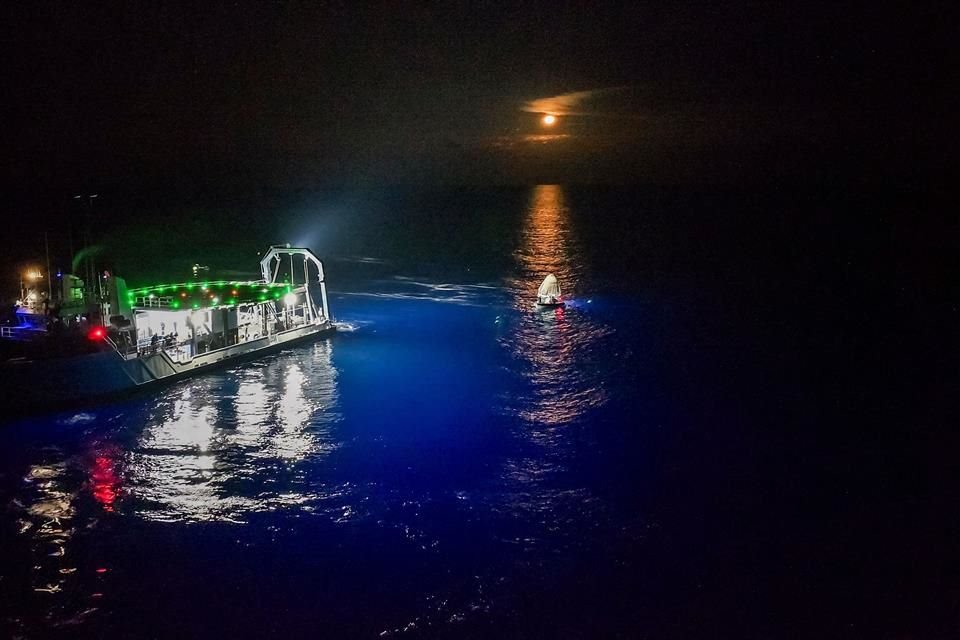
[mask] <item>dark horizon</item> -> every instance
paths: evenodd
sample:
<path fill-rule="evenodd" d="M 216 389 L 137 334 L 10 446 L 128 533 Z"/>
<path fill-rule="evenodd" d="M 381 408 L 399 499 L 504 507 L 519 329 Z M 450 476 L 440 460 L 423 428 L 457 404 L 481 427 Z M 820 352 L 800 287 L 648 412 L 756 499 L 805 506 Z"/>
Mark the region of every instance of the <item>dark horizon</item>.
<path fill-rule="evenodd" d="M 812 187 L 836 194 L 875 189 L 921 193 L 931 179 L 944 179 L 948 168 L 938 157 L 951 101 L 949 83 L 939 83 L 935 70 L 949 35 L 936 7 L 916 8 L 906 15 L 876 7 L 791 8 L 742 3 L 716 9 L 683 2 L 667 10 L 643 3 L 615 9 L 573 5 L 530 4 L 509 8 L 450 4 L 397 11 L 387 2 L 357 7 L 279 3 L 145 6 L 109 2 L 98 6 L 5 6 L 4 77 L 8 93 L 0 109 L 7 134 L 0 175 L 5 197 L 0 205 L 12 242 L 0 264 L 5 274 L 42 254 L 43 232 L 57 236 L 58 253 L 87 214 L 73 196 L 99 193 L 91 222 L 93 234 L 140 217 L 236 206 L 277 215 L 272 203 L 319 191 L 362 194 L 387 187 L 478 188 L 549 184 L 788 192 Z M 548 127 L 540 118 L 548 112 L 558 119 Z"/>

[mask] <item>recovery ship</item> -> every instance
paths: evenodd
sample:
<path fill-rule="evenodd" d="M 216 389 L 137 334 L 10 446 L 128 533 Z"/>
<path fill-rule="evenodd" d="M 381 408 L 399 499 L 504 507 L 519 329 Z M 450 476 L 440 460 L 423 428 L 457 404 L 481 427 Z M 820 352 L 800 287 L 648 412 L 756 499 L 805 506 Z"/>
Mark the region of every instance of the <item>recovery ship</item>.
<path fill-rule="evenodd" d="M 0 378 L 4 387 L 3 404 L 15 409 L 69 405 L 121 394 L 195 375 L 217 366 L 235 363 L 335 332 L 328 306 L 323 266 L 315 254 L 307 248 L 272 246 L 260 262 L 261 280 L 195 281 L 127 289 L 122 278 L 111 278 L 110 294 L 104 296 L 99 313 L 54 320 L 34 307 L 17 310 L 18 323 L 0 328 L 7 356 L 0 364 Z"/>

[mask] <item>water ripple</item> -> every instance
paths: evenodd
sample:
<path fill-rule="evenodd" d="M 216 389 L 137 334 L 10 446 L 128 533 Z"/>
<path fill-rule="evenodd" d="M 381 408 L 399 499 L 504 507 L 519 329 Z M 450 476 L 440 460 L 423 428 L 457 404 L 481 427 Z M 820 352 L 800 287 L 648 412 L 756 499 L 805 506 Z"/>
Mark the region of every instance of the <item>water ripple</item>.
<path fill-rule="evenodd" d="M 529 385 L 529 392 L 508 400 L 507 405 L 513 413 L 536 426 L 530 437 L 545 442 L 555 439 L 551 427 L 570 423 L 592 409 L 603 405 L 608 399 L 604 386 L 604 377 L 610 371 L 594 361 L 594 354 L 603 352 L 601 342 L 613 339 L 613 330 L 593 319 L 588 312 L 575 305 L 550 309 L 537 309 L 534 304 L 539 283 L 549 272 L 557 275 L 567 299 L 572 299 L 584 288 L 587 275 L 584 257 L 576 240 L 562 188 L 554 185 L 544 185 L 534 189 L 522 233 L 522 245 L 514 252 L 518 272 L 506 281 L 516 314 L 503 325 L 500 341 L 517 361 Z"/>
<path fill-rule="evenodd" d="M 238 370 L 219 377 L 200 380 L 168 391 L 146 423 L 137 443 L 128 454 L 125 465 L 126 491 L 141 518 L 166 521 L 217 521 L 242 522 L 250 513 L 306 504 L 323 499 L 323 488 L 309 485 L 297 468 L 306 461 L 330 454 L 338 445 L 332 428 L 338 422 L 336 372 L 331 363 L 332 348 L 330 342 L 320 343 L 296 358 L 293 352 L 266 362 L 264 368 Z"/>

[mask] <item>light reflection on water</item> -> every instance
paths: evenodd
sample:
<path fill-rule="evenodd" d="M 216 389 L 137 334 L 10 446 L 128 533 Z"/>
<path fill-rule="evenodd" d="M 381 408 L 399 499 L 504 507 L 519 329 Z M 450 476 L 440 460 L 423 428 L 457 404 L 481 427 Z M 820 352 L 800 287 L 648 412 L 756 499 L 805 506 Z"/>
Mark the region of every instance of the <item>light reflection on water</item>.
<path fill-rule="evenodd" d="M 16 617 L 0 620 L 0 630 L 5 622 L 13 629 L 26 634 L 37 622 L 31 619 L 38 611 L 43 616 L 39 628 L 79 625 L 99 610 L 100 593 L 95 580 L 91 586 L 87 572 L 99 577 L 102 567 L 91 571 L 84 566 L 84 558 L 76 552 L 74 543 L 76 536 L 98 527 L 98 519 L 80 516 L 78 506 L 85 493 L 89 493 L 105 512 L 113 509 L 116 485 L 110 458 L 103 456 L 90 459 L 86 455 L 82 463 L 66 457 L 60 449 L 52 448 L 44 451 L 44 461 L 31 465 L 22 479 L 20 490 L 7 506 L 15 518 L 16 531 L 23 542 L 19 547 L 30 570 L 20 593 L 16 593 L 16 604 L 11 603 L 8 613 Z"/>
<path fill-rule="evenodd" d="M 92 566 L 72 548 L 78 533 L 85 539 L 96 538 L 98 530 L 112 515 L 166 523 L 219 522 L 242 525 L 251 514 L 287 507 L 313 511 L 316 504 L 332 518 L 341 517 L 345 488 L 312 480 L 298 469 L 336 449 L 334 430 L 339 420 L 337 374 L 332 362 L 332 343 L 327 341 L 283 353 L 254 366 L 196 378 L 158 393 L 154 407 L 127 415 L 77 414 L 60 422 L 69 428 L 85 426 L 80 449 L 69 453 L 54 446 L 38 452 L 40 460 L 29 467 L 9 505 L 16 518 L 16 532 L 30 556 L 29 585 L 22 585 L 44 615 L 43 621 L 17 620 L 16 624 L 46 629 L 81 624 L 108 602 L 107 567 Z"/>
<path fill-rule="evenodd" d="M 524 572 L 571 548 L 584 544 L 584 528 L 601 529 L 609 520 L 604 503 L 588 488 L 568 477 L 570 457 L 577 455 L 576 422 L 608 400 L 604 367 L 595 366 L 594 355 L 613 335 L 613 330 L 595 319 L 577 299 L 589 285 L 587 267 L 577 242 L 562 186 L 549 185 L 533 188 L 523 224 L 520 245 L 514 253 L 516 272 L 505 280 L 511 311 L 499 320 L 498 343 L 513 359 L 510 369 L 517 372 L 524 382 L 507 390 L 504 405 L 512 428 L 521 445 L 500 461 L 499 472 L 490 491 L 477 496 L 463 495 L 464 502 L 489 518 L 503 523 L 524 523 L 519 529 L 505 524 L 498 542 L 517 554 L 511 564 L 488 567 L 477 575 L 472 591 L 451 599 L 452 606 L 426 613 L 424 619 L 437 618 L 455 610 L 448 623 L 488 607 L 492 593 L 503 591 L 515 580 L 522 583 Z M 536 292 L 548 272 L 557 275 L 569 305 L 564 309 L 540 309 L 535 306 Z M 403 628 L 389 630 L 398 635 Z"/>
<path fill-rule="evenodd" d="M 513 253 L 517 264 L 517 275 L 507 280 L 514 308 L 520 312 L 518 322 L 502 335 L 501 342 L 517 359 L 526 363 L 523 372 L 530 384 L 532 397 L 517 398 L 517 415 L 533 424 L 550 427 L 570 423 L 592 408 L 602 405 L 607 398 L 602 379 L 595 368 L 587 366 L 597 342 L 613 332 L 590 317 L 586 303 L 576 299 L 588 284 L 584 257 L 577 241 L 562 187 L 557 185 L 540 185 L 533 190 L 522 232 L 521 246 Z M 543 278 L 550 273 L 556 275 L 569 305 L 565 308 L 543 309 L 535 307 L 536 293 Z M 558 437 L 558 432 L 549 428 L 535 428 L 529 433 L 532 438 L 545 444 Z"/>
<path fill-rule="evenodd" d="M 485 615 L 499 595 L 524 582 L 524 573 L 591 539 L 610 519 L 604 501 L 569 471 L 588 430 L 588 413 L 607 402 L 611 366 L 596 359 L 609 356 L 614 333 L 589 308 L 590 277 L 561 187 L 549 186 L 533 190 L 514 257 L 516 270 L 502 285 L 434 283 L 398 278 L 369 291 L 343 295 L 373 319 L 352 319 L 362 330 L 288 352 L 233 370 L 201 376 L 160 392 L 116 419 L 115 428 L 104 436 L 103 413 L 76 418 L 76 429 L 88 428 L 78 452 L 45 454 L 35 466 L 39 480 L 24 484 L 20 497 L 28 529 L 20 535 L 35 545 L 37 588 L 52 584 L 56 593 L 38 592 L 37 598 L 63 599 L 71 576 L 59 570 L 76 566 L 49 555 L 56 539 L 83 549 L 109 525 L 72 541 L 72 530 L 102 522 L 115 527 L 104 547 L 125 554 L 122 531 L 185 539 L 220 533 L 226 554 L 236 538 L 255 545 L 264 530 L 285 530 L 288 542 L 298 530 L 320 532 L 325 542 L 360 540 L 348 561 L 362 565 L 366 554 L 380 547 L 397 567 L 365 567 L 371 579 L 385 579 L 407 567 L 431 566 L 456 577 L 422 584 L 416 601 L 404 604 L 404 623 L 395 629 L 391 612 L 380 619 L 382 633 L 404 633 L 409 625 L 455 625 Z M 549 271 L 557 275 L 571 304 L 563 310 L 537 310 L 533 304 L 538 286 Z M 467 420 L 465 429 L 452 429 L 467 396 L 480 416 L 489 411 L 490 441 L 483 420 Z M 105 596 L 95 604 L 116 615 L 109 588 L 96 587 Z M 87 602 L 62 609 L 62 617 L 77 616 L 90 609 Z M 472 478 L 448 470 L 462 463 L 481 470 Z M 336 560 L 312 558 L 314 569 L 337 569 Z M 403 322 L 403 309 L 415 309 L 417 322 Z M 290 584 L 303 585 L 312 579 L 293 572 Z M 274 550 L 279 559 L 296 552 L 292 545 Z M 379 421 L 390 407 L 398 408 L 395 421 Z M 509 374 L 490 373 L 507 358 Z M 382 402 L 383 410 L 367 410 L 372 397 Z M 369 322 L 403 326 L 392 330 Z M 424 450 L 410 453 L 411 441 Z"/>
<path fill-rule="evenodd" d="M 74 530 L 73 520 L 76 513 L 74 502 L 78 492 L 71 488 L 67 476 L 67 465 L 62 462 L 32 465 L 24 479 L 25 489 L 22 497 L 14 504 L 22 507 L 21 516 L 18 522 L 20 533 L 31 537 L 35 562 L 33 569 L 33 590 L 39 593 L 56 593 L 62 591 L 72 573 L 67 553 Z"/>
<path fill-rule="evenodd" d="M 535 300 L 539 286 L 548 273 L 555 274 L 566 297 L 575 296 L 585 275 L 585 268 L 565 199 L 564 188 L 558 185 L 539 185 L 532 190 L 521 234 L 521 245 L 513 252 L 518 269 L 517 276 L 508 280 L 516 308 L 522 310 L 529 310 Z"/>
<path fill-rule="evenodd" d="M 329 453 L 336 447 L 330 428 L 338 421 L 336 371 L 332 364 L 332 346 L 329 341 L 315 344 L 306 359 L 278 358 L 259 368 L 227 373 L 226 379 L 212 378 L 173 392 L 147 421 L 135 447 L 129 452 L 125 471 L 128 493 L 142 518 L 169 521 L 242 521 L 245 515 L 285 505 L 302 504 L 316 494 L 317 488 L 309 486 L 296 472 L 296 465 Z M 213 399 L 228 406 L 219 420 Z M 226 386 L 235 386 L 233 393 L 223 394 Z M 264 491 L 264 483 L 277 489 Z"/>
<path fill-rule="evenodd" d="M 453 304 L 478 307 L 487 307 L 490 303 L 487 297 L 500 291 L 497 286 L 486 284 L 440 283 L 424 282 L 401 276 L 396 276 L 388 281 L 377 281 L 378 290 L 374 292 L 357 292 L 341 293 L 341 295 L 391 300 L 415 300 Z"/>

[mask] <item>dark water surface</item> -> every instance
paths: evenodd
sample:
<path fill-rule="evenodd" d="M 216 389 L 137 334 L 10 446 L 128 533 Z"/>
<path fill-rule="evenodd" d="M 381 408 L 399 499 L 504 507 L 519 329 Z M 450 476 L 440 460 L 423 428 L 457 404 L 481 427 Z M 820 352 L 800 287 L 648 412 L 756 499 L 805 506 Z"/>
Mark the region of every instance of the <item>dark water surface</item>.
<path fill-rule="evenodd" d="M 945 429 L 946 388 L 903 373 L 923 359 L 946 386 L 955 337 L 929 335 L 919 321 L 938 292 L 912 285 L 939 268 L 932 258 L 903 257 L 903 243 L 921 245 L 895 217 L 892 232 L 855 201 L 721 193 L 682 197 L 670 192 L 590 191 L 543 186 L 528 190 L 454 192 L 381 204 L 355 224 L 316 222 L 344 245 L 304 232 L 326 260 L 333 313 L 351 328 L 332 338 L 97 408 L 18 420 L 0 429 L 0 588 L 3 637 L 191 638 L 208 637 L 947 637 L 957 629 L 956 508 L 948 470 L 958 440 Z M 537 311 L 531 303 L 540 279 L 555 272 L 572 301 L 565 310 Z"/>

